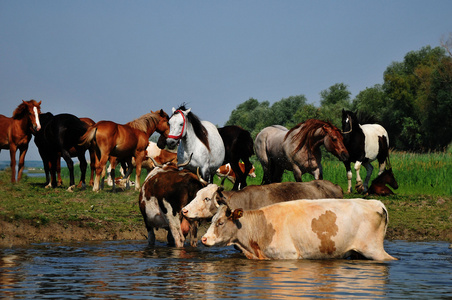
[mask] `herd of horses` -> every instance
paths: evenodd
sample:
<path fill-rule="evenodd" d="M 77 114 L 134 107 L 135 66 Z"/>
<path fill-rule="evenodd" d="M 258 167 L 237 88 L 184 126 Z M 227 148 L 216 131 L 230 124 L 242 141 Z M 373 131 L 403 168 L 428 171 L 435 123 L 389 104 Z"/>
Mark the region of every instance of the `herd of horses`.
<path fill-rule="evenodd" d="M 177 149 L 178 163 L 187 162 L 185 167 L 198 175 L 203 181 L 212 182 L 216 171 L 220 166 L 229 162 L 237 177 L 233 190 L 246 187 L 246 177 L 252 166 L 249 158 L 255 154 L 260 162 L 264 171 L 262 183 L 267 184 L 280 181 L 285 170 L 292 171 L 297 182 L 301 180 L 303 173 L 310 173 L 317 179 L 323 179 L 323 171 L 321 163 L 321 145 L 345 164 L 348 182 L 347 192 L 352 192 L 352 180 L 351 163 L 353 163 L 357 176 L 355 189 L 360 192 L 385 195 L 394 193 L 385 184 L 389 184 L 394 189 L 398 188 L 389 160 L 389 138 L 385 129 L 377 124 L 360 124 L 356 114 L 351 111 L 342 110 L 342 131 L 329 122 L 316 119 L 309 119 L 290 129 L 277 125 L 266 127 L 253 140 L 250 133 L 238 126 L 228 126 L 218 128 L 210 122 L 200 119 L 184 105 L 173 109 L 171 117 L 162 110 L 150 112 L 126 124 L 118 124 L 112 121 L 100 121 L 96 123 L 88 118 L 79 118 L 70 114 L 61 114 L 41 113 L 41 101 L 30 100 L 22 102 L 14 111 L 12 118 L 0 115 L 0 149 L 9 149 L 11 160 L 11 182 L 16 182 L 16 151 L 20 151 L 17 181 L 21 179 L 28 145 L 33 135 L 44 165 L 47 185 L 55 187 L 60 184 L 59 170 L 61 157 L 65 160 L 69 169 L 70 176 L 69 191 L 75 187 L 74 166 L 71 157 L 77 157 L 80 163 L 81 175 L 79 186 L 85 186 L 85 176 L 87 168 L 85 153 L 89 151 L 91 163 L 91 182 L 94 192 L 102 189 L 108 161 L 112 165 L 111 174 L 114 191 L 115 166 L 119 163 L 125 171 L 125 178 L 129 177 L 133 169 L 132 158 L 135 158 L 136 172 L 135 190 L 140 188 L 141 163 L 146 157 L 146 149 L 151 135 L 157 131 L 160 135 L 157 145 L 161 148 Z M 371 162 L 375 160 L 379 162 L 379 174 L 369 189 L 368 185 L 373 169 Z M 359 174 L 361 164 L 367 169 L 367 174 L 363 182 Z M 243 173 L 239 166 L 240 159 L 246 165 Z M 96 177 L 93 183 L 93 171 Z"/>

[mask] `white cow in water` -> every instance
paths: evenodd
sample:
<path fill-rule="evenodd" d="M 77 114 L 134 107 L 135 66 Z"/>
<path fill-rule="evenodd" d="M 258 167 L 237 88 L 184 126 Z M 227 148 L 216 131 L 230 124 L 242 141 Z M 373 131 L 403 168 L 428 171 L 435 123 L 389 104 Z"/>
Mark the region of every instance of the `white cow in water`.
<path fill-rule="evenodd" d="M 345 258 L 358 255 L 368 259 L 379 260 L 396 260 L 384 250 L 383 244 L 388 222 L 388 213 L 383 203 L 377 200 L 353 199 L 322 199 L 320 200 L 298 200 L 278 203 L 255 210 L 245 211 L 239 208 L 232 211 L 225 205 L 221 206 L 206 233 L 202 238 L 202 243 L 207 246 L 222 245 L 235 245 L 250 259 L 322 259 Z"/>

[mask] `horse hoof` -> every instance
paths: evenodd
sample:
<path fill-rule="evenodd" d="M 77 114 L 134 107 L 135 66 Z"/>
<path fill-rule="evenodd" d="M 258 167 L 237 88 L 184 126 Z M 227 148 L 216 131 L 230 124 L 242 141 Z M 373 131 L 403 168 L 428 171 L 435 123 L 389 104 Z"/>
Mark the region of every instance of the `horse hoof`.
<path fill-rule="evenodd" d="M 67 191 L 70 192 L 74 192 L 75 186 L 76 185 L 71 185 L 73 186 L 68 187 Z"/>

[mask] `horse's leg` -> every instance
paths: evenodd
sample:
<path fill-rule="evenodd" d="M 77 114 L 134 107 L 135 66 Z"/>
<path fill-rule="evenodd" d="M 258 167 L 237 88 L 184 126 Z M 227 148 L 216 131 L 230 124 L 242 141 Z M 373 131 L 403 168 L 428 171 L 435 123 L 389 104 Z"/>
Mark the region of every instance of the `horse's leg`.
<path fill-rule="evenodd" d="M 95 166 L 95 155 L 94 151 L 90 148 L 89 150 L 88 148 L 90 159 L 90 178 L 89 185 L 92 186 L 93 186 L 94 182 Z"/>
<path fill-rule="evenodd" d="M 295 165 L 293 165 L 293 174 L 296 181 L 297 182 L 302 182 L 302 176 L 303 174 L 299 166 Z M 313 175 L 315 176 L 314 173 Z"/>
<path fill-rule="evenodd" d="M 57 161 L 59 158 L 59 157 L 56 153 L 52 153 L 50 156 L 49 161 L 50 172 L 51 182 L 50 187 L 55 188 L 57 187 L 56 173 L 57 167 Z"/>
<path fill-rule="evenodd" d="M 14 183 L 16 182 L 16 155 L 17 147 L 11 143 L 10 146 L 10 156 L 11 164 L 10 162 L 11 172 L 11 182 Z"/>
<path fill-rule="evenodd" d="M 57 186 L 62 186 L 63 184 L 63 182 L 61 176 L 61 156 L 62 155 L 58 154 L 57 164 L 56 167 L 56 171 L 58 179 L 57 182 Z"/>
<path fill-rule="evenodd" d="M 139 190 L 140 189 L 141 169 L 142 169 L 141 162 L 140 163 L 136 165 L 136 175 L 135 190 Z M 130 168 L 133 169 L 133 166 Z"/>
<path fill-rule="evenodd" d="M 360 174 L 360 170 L 362 162 L 358 161 L 356 161 L 354 165 L 354 167 L 356 175 L 356 181 L 355 188 L 357 191 L 362 190 L 362 180 Z"/>
<path fill-rule="evenodd" d="M 363 192 L 366 193 L 368 189 L 368 184 L 370 180 L 373 171 L 373 167 L 371 163 L 370 162 L 366 162 L 362 165 L 366 168 L 367 172 L 366 177 L 364 181 L 363 188 Z"/>
<path fill-rule="evenodd" d="M 61 151 L 62 156 L 66 163 L 69 170 L 70 180 L 69 186 L 67 190 L 72 192 L 75 186 L 74 165 L 69 152 L 65 149 L 62 149 L 62 153 Z"/>
<path fill-rule="evenodd" d="M 19 161 L 18 168 L 17 181 L 18 183 L 21 179 L 25 164 L 25 156 L 27 152 L 28 148 L 28 144 L 22 147 L 19 147 L 20 154 L 19 155 Z"/>
<path fill-rule="evenodd" d="M 111 173 L 111 167 L 112 169 L 111 161 L 108 167 L 107 166 L 106 174 L 108 174 L 107 179 L 106 177 L 107 181 L 107 185 L 110 186 L 114 185 L 113 184 L 114 178 L 113 181 L 111 176 L 109 176 Z"/>
<path fill-rule="evenodd" d="M 247 186 L 247 182 L 246 181 L 250 171 L 252 169 L 252 165 L 248 157 L 244 157 L 246 158 L 242 158 L 243 163 L 244 161 L 245 166 L 245 170 L 242 185 L 241 183 L 240 189 L 242 189 Z"/>
<path fill-rule="evenodd" d="M 117 165 L 117 161 L 116 157 L 110 157 L 110 166 L 111 168 L 109 173 L 106 174 L 107 178 L 110 177 L 112 181 L 112 191 L 115 192 L 116 192 L 115 172 L 115 170 Z"/>
<path fill-rule="evenodd" d="M 236 179 L 232 190 L 238 190 L 240 184 L 241 188 L 243 188 L 243 174 L 240 168 L 238 159 L 230 162 L 230 165 L 233 171 L 236 175 Z M 246 177 L 245 179 L 245 187 L 246 185 Z"/>
<path fill-rule="evenodd" d="M 351 163 L 349 162 L 344 162 L 344 163 L 346 169 L 346 173 L 348 184 L 347 193 L 351 193 L 352 191 L 352 178 Z"/>
<path fill-rule="evenodd" d="M 96 156 L 96 175 L 93 187 L 93 191 L 99 191 L 101 178 L 103 179 L 102 173 L 103 173 L 108 159 L 108 155 L 103 155 L 99 158 L 100 157 Z M 102 187 L 103 189 L 103 185 L 102 183 Z"/>
<path fill-rule="evenodd" d="M 83 188 L 86 186 L 85 181 L 87 166 L 87 162 L 86 160 L 84 151 L 81 149 L 77 149 L 78 157 L 80 164 L 81 176 L 80 181 L 78 185 L 79 188 Z"/>

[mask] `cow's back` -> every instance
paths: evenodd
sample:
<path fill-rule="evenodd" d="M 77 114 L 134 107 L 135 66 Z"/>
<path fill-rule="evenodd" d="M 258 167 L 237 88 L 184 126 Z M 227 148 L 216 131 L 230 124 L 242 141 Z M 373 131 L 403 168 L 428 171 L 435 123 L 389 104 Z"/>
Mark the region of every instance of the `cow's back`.
<path fill-rule="evenodd" d="M 257 209 L 271 204 L 299 199 L 343 198 L 343 192 L 341 187 L 326 180 L 315 180 L 308 182 L 292 182 L 274 183 L 266 185 L 250 185 L 239 191 L 227 191 L 223 192 L 231 209 L 240 208 L 246 210 Z"/>
<path fill-rule="evenodd" d="M 326 258 L 345 258 L 350 251 L 356 251 L 368 258 L 379 260 L 394 259 L 383 250 L 383 243 L 388 221 L 387 211 L 383 203 L 377 200 L 357 199 L 319 199 L 313 201 L 301 200 L 279 203 L 259 209 L 263 214 L 267 224 L 271 224 L 274 233 L 272 239 L 269 251 L 273 248 L 281 251 L 288 250 L 298 253 L 299 258 L 321 259 Z"/>

